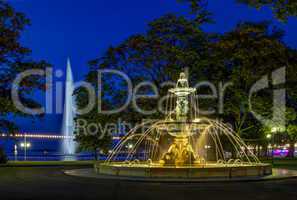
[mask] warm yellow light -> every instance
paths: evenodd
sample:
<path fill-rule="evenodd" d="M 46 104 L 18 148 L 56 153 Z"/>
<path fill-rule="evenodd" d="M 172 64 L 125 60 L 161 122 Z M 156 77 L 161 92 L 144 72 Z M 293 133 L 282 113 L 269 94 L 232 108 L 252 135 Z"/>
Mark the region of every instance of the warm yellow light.
<path fill-rule="evenodd" d="M 194 122 L 199 123 L 201 120 L 199 118 L 195 118 L 194 121 Z"/>

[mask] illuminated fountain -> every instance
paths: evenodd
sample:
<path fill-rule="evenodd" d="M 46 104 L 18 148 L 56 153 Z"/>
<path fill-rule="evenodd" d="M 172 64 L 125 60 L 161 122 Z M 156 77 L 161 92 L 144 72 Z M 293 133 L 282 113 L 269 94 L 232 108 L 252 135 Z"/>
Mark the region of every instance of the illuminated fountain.
<path fill-rule="evenodd" d="M 70 61 L 68 58 L 67 65 L 66 82 L 65 87 L 65 91 L 64 112 L 63 117 L 62 132 L 63 136 L 64 136 L 62 144 L 62 148 L 63 160 L 67 161 L 72 160 L 76 160 L 75 152 L 76 148 L 76 143 L 74 140 L 74 133 L 75 125 L 74 121 L 75 115 L 74 110 L 75 100 L 73 96 L 74 85 L 73 80 L 71 66 Z"/>
<path fill-rule="evenodd" d="M 251 152 L 247 146 L 235 132 L 227 125 L 219 121 L 199 116 L 198 101 L 195 88 L 190 88 L 185 74 L 181 73 L 175 88 L 169 90 L 169 96 L 166 108 L 166 119 L 152 122 L 147 122 L 137 126 L 128 133 L 111 152 L 106 161 L 101 164 L 96 164 L 95 168 L 98 173 L 119 176 L 147 177 L 156 178 L 164 177 L 169 178 L 198 178 L 221 177 L 226 178 L 248 176 L 263 176 L 271 174 L 272 170 L 270 165 L 261 163 L 257 157 Z"/>

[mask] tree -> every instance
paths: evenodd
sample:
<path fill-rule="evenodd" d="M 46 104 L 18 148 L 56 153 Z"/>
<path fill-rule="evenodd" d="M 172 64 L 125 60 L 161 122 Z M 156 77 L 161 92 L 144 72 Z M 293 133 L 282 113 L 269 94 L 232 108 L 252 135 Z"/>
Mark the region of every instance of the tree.
<path fill-rule="evenodd" d="M 236 0 L 240 3 L 246 4 L 248 5 L 256 8 L 259 9 L 265 6 L 267 6 L 271 8 L 277 18 L 283 21 L 285 21 L 289 18 L 288 17 L 292 16 L 296 17 L 297 15 L 297 2 L 294 0 Z"/>
<path fill-rule="evenodd" d="M 79 150 L 82 151 L 89 151 L 94 152 L 94 156 L 95 160 L 98 160 L 100 153 L 102 153 L 106 154 L 110 148 L 111 140 L 111 136 L 107 136 L 101 137 L 101 135 L 97 134 L 93 135 L 89 134 L 84 135 L 81 133 L 82 134 L 77 134 L 76 139 L 79 143 Z"/>
<path fill-rule="evenodd" d="M 90 151 L 94 152 L 94 157 L 96 161 L 101 153 L 107 153 L 111 146 L 112 140 L 112 135 L 109 130 L 108 124 L 114 121 L 110 116 L 101 115 L 103 114 L 97 112 L 97 109 L 93 109 L 91 112 L 84 114 L 78 115 L 75 120 L 76 121 L 75 140 L 79 143 L 78 150 L 81 151 Z M 81 108 L 88 104 L 88 95 L 86 91 L 82 88 L 78 88 L 74 93 L 76 96 L 77 108 Z M 86 126 L 79 128 L 80 123 L 82 123 Z M 91 127 L 95 130 L 92 130 L 87 127 Z M 95 126 L 88 126 L 92 124 Z"/>
<path fill-rule="evenodd" d="M 17 129 L 17 125 L 11 120 L 9 120 L 9 116 L 17 116 L 34 117 L 17 110 L 13 103 L 11 95 L 11 90 L 13 81 L 19 73 L 29 69 L 44 69 L 50 65 L 44 61 L 34 61 L 29 58 L 31 50 L 21 45 L 20 42 L 21 33 L 30 22 L 25 16 L 24 14 L 16 11 L 8 4 L 3 1 L 0 1 L 0 130 L 3 131 L 13 132 Z M 33 108 L 39 107 L 39 103 L 34 100 L 30 97 L 35 90 L 36 89 L 44 89 L 44 77 L 32 76 L 22 81 L 19 90 L 20 99 L 25 106 Z"/>
<path fill-rule="evenodd" d="M 288 89 L 287 99 L 294 99 L 296 94 L 296 72 L 296 50 L 290 48 L 282 41 L 283 31 L 271 26 L 268 22 L 248 23 L 250 22 L 240 23 L 231 31 L 223 34 L 210 34 L 203 31 L 201 26 L 209 20 L 198 23 L 196 18 L 188 18 L 184 16 L 177 16 L 170 13 L 150 22 L 146 33 L 133 35 L 119 45 L 110 47 L 104 55 L 90 62 L 91 65 L 87 80 L 97 87 L 97 70 L 104 69 L 117 69 L 128 75 L 134 85 L 145 80 L 153 83 L 158 87 L 160 95 L 158 99 L 140 99 L 136 102 L 144 110 L 151 110 L 156 107 L 158 100 L 166 95 L 168 87 L 162 87 L 162 83 L 168 81 L 176 81 L 180 72 L 187 67 L 191 75 L 190 83 L 207 80 L 215 84 L 231 81 L 234 85 L 226 89 L 224 102 L 225 109 L 223 114 L 215 113 L 213 117 L 222 117 L 226 122 L 230 122 L 235 128 L 237 134 L 249 140 L 260 141 L 256 144 L 262 144 L 265 137 L 262 126 L 249 111 L 249 93 L 252 86 L 265 75 L 269 75 L 275 70 L 285 66 L 288 73 L 286 85 Z M 115 108 L 123 104 L 127 96 L 127 84 L 120 80 L 115 76 L 106 76 L 103 80 L 103 101 L 105 108 Z M 273 88 L 269 87 L 252 97 L 253 106 L 257 112 L 269 118 L 271 117 L 272 100 Z M 144 118 L 160 119 L 163 114 L 158 112 L 148 115 L 141 114 L 131 104 L 124 110 L 110 119 L 121 117 L 130 122 L 138 122 Z M 203 101 L 199 100 L 199 104 L 204 106 L 218 108 L 218 102 L 210 99 Z M 153 92 L 148 88 L 143 87 L 141 93 L 146 94 Z M 297 101 L 291 100 L 290 106 L 294 107 Z M 208 90 L 199 88 L 198 94 Z"/>
<path fill-rule="evenodd" d="M 250 88 L 259 80 L 264 76 L 269 76 L 274 71 L 285 66 L 288 74 L 285 85 L 287 88 L 287 100 L 295 97 L 296 83 L 296 75 L 288 73 L 297 68 L 296 61 L 297 52 L 289 47 L 282 41 L 283 33 L 280 29 L 272 28 L 268 22 L 262 22 L 260 23 L 241 23 L 233 30 L 220 36 L 218 40 L 214 44 L 215 53 L 213 59 L 220 65 L 224 65 L 225 68 L 229 69 L 227 74 L 229 79 L 234 85 L 228 88 L 225 95 L 225 109 L 224 116 L 226 120 L 233 124 L 237 133 L 243 137 L 247 137 L 244 130 L 248 129 L 256 131 L 253 127 L 257 127 L 255 119 L 251 114 L 249 108 L 249 103 L 252 103 L 253 110 L 269 119 L 272 119 L 273 97 L 273 92 L 275 88 L 269 87 L 252 96 L 252 102 L 249 102 L 249 96 Z M 248 139 L 254 134 L 255 139 L 264 139 L 263 135 L 248 133 Z M 290 107 L 294 107 L 293 103 L 286 103 Z"/>
<path fill-rule="evenodd" d="M 116 47 L 110 47 L 104 56 L 90 61 L 90 71 L 85 79 L 98 90 L 98 70 L 107 69 L 113 69 L 120 70 L 129 75 L 134 85 L 144 80 L 151 81 L 159 87 L 165 81 L 175 80 L 183 67 L 189 66 L 193 68 L 194 64 L 194 60 L 202 59 L 207 47 L 204 43 L 206 42 L 206 36 L 198 26 L 209 21 L 209 13 L 201 7 L 202 0 L 182 0 L 190 6 L 190 20 L 185 17 L 168 14 L 150 23 L 147 34 L 141 34 L 133 35 Z M 124 102 L 127 95 L 127 85 L 118 76 L 103 76 L 102 92 L 100 101 L 102 110 L 118 108 Z M 130 123 L 138 123 L 145 117 L 140 113 L 130 104 L 123 112 L 109 115 L 98 112 L 98 105 L 89 113 L 85 115 L 79 115 L 77 119 L 83 119 L 90 123 L 98 123 L 103 127 L 111 123 L 116 124 L 118 119 L 121 118 Z M 76 139 L 84 147 L 90 147 L 94 149 L 105 147 L 110 140 L 92 142 L 90 138 L 95 137 L 84 134 L 78 133 Z M 87 93 L 82 89 L 77 89 L 77 97 L 78 106 L 82 107 L 87 104 Z M 140 99 L 138 103 L 142 108 L 147 110 L 156 108 L 156 101 L 144 99 Z M 98 130 L 96 138 L 101 138 L 102 130 Z M 145 95 L 151 91 L 147 88 L 142 88 Z M 158 118 L 160 113 L 156 113 L 148 117 Z M 161 95 L 168 90 L 164 89 L 161 93 Z"/>
<path fill-rule="evenodd" d="M 145 80 L 154 83 L 160 90 L 160 96 L 166 95 L 167 91 L 166 87 L 162 88 L 161 84 L 167 81 L 177 80 L 179 74 L 184 68 L 188 67 L 191 73 L 199 67 L 204 65 L 203 61 L 206 60 L 208 49 L 208 35 L 201 30 L 200 26 L 208 20 L 199 23 L 194 19 L 188 19 L 183 16 L 178 16 L 171 14 L 167 14 L 149 23 L 148 31 L 144 34 L 133 35 L 115 47 L 110 47 L 104 56 L 91 61 L 91 70 L 88 76 L 87 80 L 96 85 L 97 81 L 97 70 L 108 69 L 112 69 L 119 70 L 128 75 L 134 86 L 138 83 Z M 117 76 L 104 76 L 103 81 L 106 94 L 103 94 L 103 99 L 107 108 L 113 108 L 121 106 L 127 95 L 127 85 L 124 81 L 119 80 Z M 144 117 L 143 115 L 130 105 L 122 113 L 129 122 L 137 122 Z M 137 103 L 144 110 L 151 110 L 155 108 L 157 100 L 138 99 Z M 147 117 L 156 118 L 160 117 L 160 113 L 155 113 Z M 142 87 L 143 93 L 148 93 L 152 91 L 148 88 Z M 190 77 L 195 79 L 194 75 Z M 113 83 L 118 82 L 118 84 Z"/>
<path fill-rule="evenodd" d="M 297 118 L 296 111 L 292 109 L 289 109 L 287 112 L 287 126 L 286 130 L 288 138 L 289 143 L 290 145 L 289 149 L 289 153 L 288 156 L 293 158 L 294 157 L 295 149 L 295 144 L 297 141 Z"/>

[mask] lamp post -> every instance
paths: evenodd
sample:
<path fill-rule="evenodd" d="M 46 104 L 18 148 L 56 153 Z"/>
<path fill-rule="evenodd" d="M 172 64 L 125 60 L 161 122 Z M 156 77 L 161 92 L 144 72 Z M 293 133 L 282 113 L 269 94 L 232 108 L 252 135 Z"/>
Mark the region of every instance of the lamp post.
<path fill-rule="evenodd" d="M 18 153 L 17 145 L 15 143 L 14 148 L 14 153 L 15 161 L 17 161 L 17 157 Z"/>
<path fill-rule="evenodd" d="M 24 150 L 24 159 L 26 162 L 27 158 L 27 149 L 31 147 L 31 143 L 28 143 L 26 137 L 26 133 L 24 136 L 24 142 L 20 144 L 21 148 L 25 149 Z"/>
<path fill-rule="evenodd" d="M 266 137 L 268 141 L 268 146 L 267 155 L 267 159 L 269 159 L 269 154 L 271 148 L 272 151 L 272 144 L 269 143 L 272 143 L 271 139 L 272 135 L 271 134 L 267 134 Z"/>
<path fill-rule="evenodd" d="M 275 140 L 274 136 L 275 138 L 275 133 L 277 132 L 277 128 L 275 127 L 274 126 L 271 130 L 272 135 L 271 139 L 272 137 L 272 165 L 274 165 L 274 151 L 275 143 L 274 145 L 275 141 L 274 138 Z"/>
<path fill-rule="evenodd" d="M 210 145 L 206 145 L 204 146 L 206 154 L 206 159 L 208 159 L 208 150 L 212 147 Z"/>
<path fill-rule="evenodd" d="M 271 128 L 271 132 L 272 136 L 271 134 L 272 142 L 272 166 L 274 163 L 274 149 L 275 143 L 274 145 L 275 141 L 275 134 L 282 131 L 282 127 L 273 127 Z"/>

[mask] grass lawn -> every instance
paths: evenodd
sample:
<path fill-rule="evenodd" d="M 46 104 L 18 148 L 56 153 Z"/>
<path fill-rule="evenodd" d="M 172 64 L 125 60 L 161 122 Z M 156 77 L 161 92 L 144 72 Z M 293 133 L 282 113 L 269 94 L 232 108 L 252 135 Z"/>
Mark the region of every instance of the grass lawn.
<path fill-rule="evenodd" d="M 283 168 L 288 169 L 297 170 L 297 160 L 295 157 L 294 159 L 290 158 L 286 158 L 278 159 L 280 158 L 275 158 L 273 162 L 274 163 L 273 166 L 275 168 Z M 262 162 L 268 163 L 272 163 L 272 162 L 271 158 L 270 160 L 262 160 Z"/>
<path fill-rule="evenodd" d="M 297 170 L 297 159 L 284 159 L 282 160 L 278 159 L 274 161 L 274 165 L 272 165 L 276 168 L 281 168 L 292 169 Z"/>

